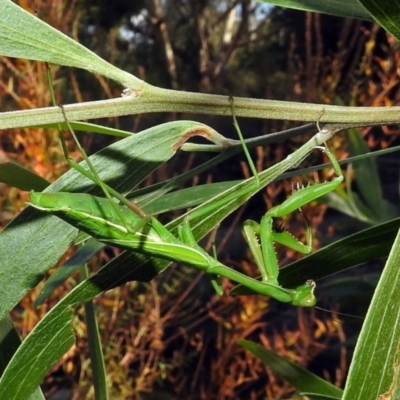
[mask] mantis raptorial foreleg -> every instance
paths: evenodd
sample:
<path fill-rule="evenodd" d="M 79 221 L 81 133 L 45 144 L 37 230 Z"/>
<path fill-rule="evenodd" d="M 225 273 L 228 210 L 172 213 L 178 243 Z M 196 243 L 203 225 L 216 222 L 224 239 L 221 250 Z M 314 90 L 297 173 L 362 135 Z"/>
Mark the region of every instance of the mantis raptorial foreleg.
<path fill-rule="evenodd" d="M 274 246 L 274 242 L 277 242 L 304 254 L 309 254 L 312 249 L 312 235 L 311 228 L 306 220 L 306 244 L 299 241 L 288 232 L 274 232 L 273 227 L 273 218 L 283 217 L 317 198 L 334 190 L 340 185 L 343 180 L 343 176 L 339 164 L 334 156 L 327 147 L 318 147 L 327 155 L 331 162 L 337 176 L 331 181 L 308 186 L 297 190 L 285 201 L 281 204 L 269 210 L 264 216 L 260 224 L 254 221 L 249 220 L 244 223 L 244 235 L 253 255 L 262 277 L 262 281 L 272 283 L 270 284 L 279 285 L 278 281 L 279 269 L 278 263 Z"/>

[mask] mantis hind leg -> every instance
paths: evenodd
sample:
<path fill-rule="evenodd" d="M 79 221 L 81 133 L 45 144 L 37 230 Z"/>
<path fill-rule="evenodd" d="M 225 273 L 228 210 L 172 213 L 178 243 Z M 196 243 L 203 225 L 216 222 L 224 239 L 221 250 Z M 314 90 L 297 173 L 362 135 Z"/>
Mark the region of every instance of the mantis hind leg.
<path fill-rule="evenodd" d="M 234 110 L 234 101 L 233 96 L 229 96 L 229 100 L 231 104 L 231 109 L 233 120 L 233 124 L 238 135 L 240 141 L 248 163 L 253 175 L 256 179 L 259 186 L 259 179 L 257 171 L 253 161 L 251 157 L 247 147 L 242 133 L 236 118 Z"/>

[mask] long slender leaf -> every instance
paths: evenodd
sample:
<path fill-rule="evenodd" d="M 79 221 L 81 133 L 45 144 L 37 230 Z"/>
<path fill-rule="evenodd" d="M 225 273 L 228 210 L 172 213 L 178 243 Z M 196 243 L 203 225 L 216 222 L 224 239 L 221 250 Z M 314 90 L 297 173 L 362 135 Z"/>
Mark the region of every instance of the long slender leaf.
<path fill-rule="evenodd" d="M 58 287 L 61 285 L 100 251 L 106 246 L 92 238 L 91 238 L 61 266 L 50 276 L 37 297 L 34 302 L 34 306 L 36 307 L 43 303 L 54 291 Z"/>
<path fill-rule="evenodd" d="M 342 17 L 347 17 L 368 20 L 372 20 L 371 15 L 359 4 L 357 0 L 323 0 L 325 1 L 317 0 L 260 0 L 266 3 L 273 4 L 283 7 L 306 11 L 310 11 L 334 15 Z"/>
<path fill-rule="evenodd" d="M 369 222 L 378 223 L 386 221 L 395 218 L 398 214 L 397 207 L 387 201 L 383 198 L 381 181 L 378 175 L 376 161 L 371 158 L 367 158 L 354 163 L 354 169 L 356 178 L 355 183 L 357 188 L 360 193 L 361 200 L 353 191 L 351 197 L 355 206 L 356 213 L 363 214 L 369 217 Z M 358 156 L 363 154 L 367 154 L 369 150 L 363 138 L 357 130 L 351 129 L 346 136 L 346 139 L 351 156 Z M 349 197 L 350 200 L 350 192 Z"/>
<path fill-rule="evenodd" d="M 10 317 L 8 315 L 0 320 L 0 376 L 1 376 L 9 363 L 14 354 L 22 342 L 17 331 L 16 330 Z M 46 400 L 39 386 L 36 389 L 29 398 L 29 400 Z"/>
<path fill-rule="evenodd" d="M 354 169 L 356 176 L 356 183 L 364 201 L 370 209 L 381 213 L 383 199 L 381 183 L 375 161 L 370 158 L 362 160 L 354 164 Z M 351 156 L 361 155 L 370 151 L 361 135 L 356 129 L 350 129 L 346 136 L 346 140 L 349 150 Z"/>
<path fill-rule="evenodd" d="M 391 34 L 399 40 L 400 40 L 400 5 L 397 1 L 385 0 L 358 0 L 360 4 L 364 6 L 365 8 L 370 14 L 385 30 Z"/>
<path fill-rule="evenodd" d="M 0 182 L 1 182 L 24 191 L 28 191 L 33 190 L 38 191 L 42 191 L 51 184 L 50 183 L 36 174 L 12 162 L 7 162 L 0 165 Z"/>
<path fill-rule="evenodd" d="M 392 400 L 400 398 L 400 381 L 399 377 L 400 359 L 400 317 L 398 304 L 400 304 L 400 231 L 394 243 L 384 270 L 375 292 L 358 340 L 344 391 L 343 400 L 371 399 Z"/>
<path fill-rule="evenodd" d="M 92 52 L 44 22 L 34 15 L 29 13 L 9 0 L 0 0 L 0 55 L 41 61 L 85 69 L 92 72 L 108 77 L 116 81 L 121 83 L 126 87 L 135 88 L 139 88 L 145 85 L 145 83 L 132 75 L 115 67 L 99 57 Z"/>
<path fill-rule="evenodd" d="M 68 308 L 58 309 L 58 314 L 52 313 L 48 313 L 46 318 L 42 319 L 43 323 L 39 323 L 24 341 L 16 352 L 17 358 L 17 362 L 15 362 L 15 355 L 6 368 L 0 380 L 0 391 L 2 399 L 13 400 L 18 400 L 29 399 L 31 395 L 43 379 L 46 373 L 63 354 L 72 346 L 75 341 L 71 323 L 73 316 L 72 310 Z M 43 351 L 38 351 L 39 347 Z"/>
<path fill-rule="evenodd" d="M 287 381 L 300 392 L 309 392 L 316 396 L 329 396 L 334 399 L 340 399 L 343 391 L 325 380 L 313 374 L 306 369 L 297 364 L 254 342 L 241 339 L 238 343 L 269 367 L 276 374 Z"/>
<path fill-rule="evenodd" d="M 209 200 L 219 194 L 231 188 L 241 181 L 230 181 L 228 182 L 221 182 L 202 185 L 183 189 L 175 192 L 169 193 L 153 201 L 149 204 L 143 207 L 146 212 L 152 215 L 160 214 L 168 211 L 185 209 L 197 206 Z"/>
<path fill-rule="evenodd" d="M 93 384 L 96 400 L 109 400 L 107 388 L 107 376 L 102 347 L 99 328 L 96 316 L 95 307 L 93 301 L 89 301 L 84 304 L 86 325 L 87 325 L 87 334 L 89 339 L 88 343 L 89 347 L 89 353 L 93 376 Z M 87 265 L 82 266 L 80 275 L 82 280 L 89 278 L 89 273 Z"/>

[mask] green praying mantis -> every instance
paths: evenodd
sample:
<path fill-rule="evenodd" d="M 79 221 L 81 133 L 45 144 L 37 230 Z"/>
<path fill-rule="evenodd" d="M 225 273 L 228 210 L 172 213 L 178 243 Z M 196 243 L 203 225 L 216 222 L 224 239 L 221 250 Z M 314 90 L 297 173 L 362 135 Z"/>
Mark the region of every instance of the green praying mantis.
<path fill-rule="evenodd" d="M 232 200 L 230 196 L 207 207 L 193 210 L 178 228 L 178 236 L 173 234 L 155 218 L 147 215 L 135 205 L 129 202 L 102 182 L 84 151 L 80 146 L 62 106 L 61 107 L 66 123 L 90 170 L 85 170 L 75 162 L 69 158 L 62 135 L 61 139 L 65 156 L 70 165 L 102 187 L 107 198 L 98 197 L 87 194 L 60 193 L 40 193 L 32 192 L 30 205 L 42 211 L 53 214 L 95 238 L 100 242 L 126 250 L 181 263 L 204 271 L 212 277 L 224 277 L 249 288 L 256 292 L 273 298 L 279 301 L 302 307 L 313 307 L 316 303 L 314 292 L 316 285 L 312 279 L 297 288 L 289 289 L 281 287 L 278 280 L 279 268 L 274 246 L 276 242 L 300 252 L 307 254 L 311 252 L 311 230 L 308 222 L 306 230 L 306 245 L 286 231 L 274 231 L 273 219 L 285 216 L 317 198 L 334 190 L 342 183 L 343 177 L 340 167 L 335 157 L 326 146 L 314 146 L 311 141 L 287 158 L 288 167 L 295 166 L 305 158 L 313 148 L 318 148 L 328 156 L 336 175 L 332 180 L 297 189 L 286 201 L 266 212 L 259 225 L 256 221 L 245 221 L 244 226 L 244 235 L 261 275 L 261 280 L 254 279 L 221 263 L 198 245 L 191 230 L 190 223 L 193 218 L 206 217 L 209 212 L 227 204 Z M 241 196 L 254 189 L 245 187 L 233 195 Z M 244 146 L 243 138 L 233 115 L 239 136 Z M 114 201 L 113 197 L 120 201 L 119 205 Z"/>

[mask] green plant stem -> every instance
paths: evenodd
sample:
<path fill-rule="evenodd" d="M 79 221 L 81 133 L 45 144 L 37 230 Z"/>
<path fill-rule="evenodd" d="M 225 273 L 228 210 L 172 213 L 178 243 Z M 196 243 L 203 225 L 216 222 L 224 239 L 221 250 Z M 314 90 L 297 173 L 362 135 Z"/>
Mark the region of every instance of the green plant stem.
<path fill-rule="evenodd" d="M 195 113 L 231 116 L 231 104 L 228 96 L 178 91 L 159 88 L 145 84 L 142 90 L 132 91 L 130 95 L 115 99 L 66 105 L 64 107 L 69 119 L 77 121 L 86 119 L 101 118 L 143 113 L 162 112 L 172 112 Z M 400 107 L 350 107 L 259 99 L 235 97 L 235 110 L 236 116 L 268 119 L 280 119 L 297 121 L 342 124 L 347 128 L 352 127 L 400 123 Z M 0 129 L 31 126 L 64 122 L 64 118 L 59 107 L 50 107 L 28 110 L 0 113 Z"/>
<path fill-rule="evenodd" d="M 93 301 L 89 301 L 85 303 L 84 302 L 85 316 L 87 327 L 88 342 L 89 348 L 89 355 L 91 363 L 93 378 L 93 383 L 96 400 L 109 400 L 107 390 L 106 373 L 98 326 L 96 319 L 95 311 Z M 82 282 L 90 277 L 86 265 L 83 265 L 80 270 L 80 278 Z"/>

